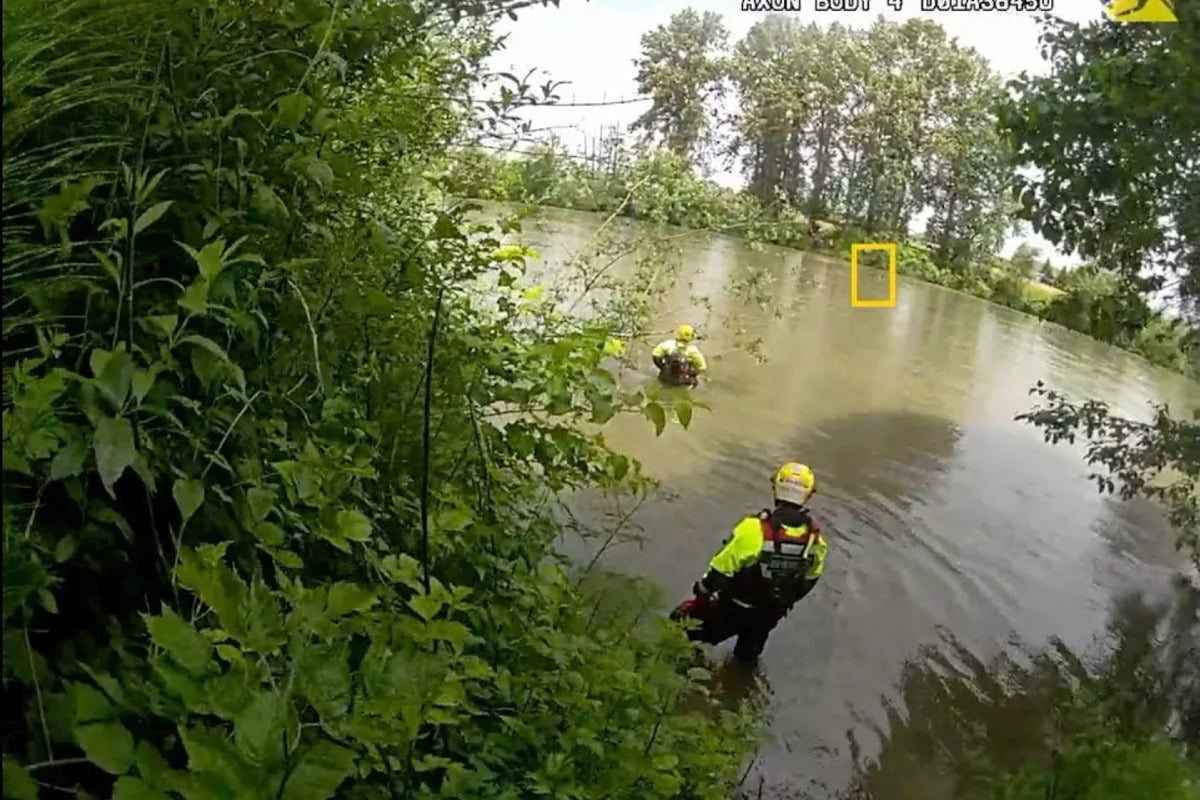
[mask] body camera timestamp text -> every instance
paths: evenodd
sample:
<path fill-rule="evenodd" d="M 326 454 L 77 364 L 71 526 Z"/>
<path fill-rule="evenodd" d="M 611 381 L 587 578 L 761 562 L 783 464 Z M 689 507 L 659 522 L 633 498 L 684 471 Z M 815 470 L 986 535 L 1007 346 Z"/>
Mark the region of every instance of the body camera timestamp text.
<path fill-rule="evenodd" d="M 929 11 L 1008 12 L 1049 12 L 1054 10 L 1056 0 L 920 0 L 920 11 Z"/>

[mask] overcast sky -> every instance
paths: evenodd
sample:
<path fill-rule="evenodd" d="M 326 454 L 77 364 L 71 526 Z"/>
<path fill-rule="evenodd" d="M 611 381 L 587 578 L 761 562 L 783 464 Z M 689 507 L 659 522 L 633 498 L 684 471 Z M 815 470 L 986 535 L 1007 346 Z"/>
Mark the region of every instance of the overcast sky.
<path fill-rule="evenodd" d="M 766 13 L 741 11 L 741 0 L 561 0 L 561 8 L 526 9 L 506 30 L 510 33 L 506 49 L 495 58 L 492 66 L 522 74 L 535 67 L 554 79 L 572 82 L 559 91 L 563 102 L 583 102 L 636 97 L 634 58 L 639 54 L 641 34 L 667 21 L 672 14 L 687 7 L 721 14 L 734 42 Z M 793 14 L 802 21 L 835 22 L 857 27 L 869 25 L 878 15 L 899 22 L 916 16 L 935 20 L 963 45 L 975 49 L 1005 78 L 1023 71 L 1038 73 L 1046 71 L 1039 52 L 1034 14 L 1027 12 L 921 12 L 918 0 L 904 0 L 905 9 L 897 13 L 883 0 L 869 0 L 872 10 L 859 12 L 825 12 L 813 10 L 815 0 L 802 0 L 805 10 Z M 608 125 L 628 125 L 646 108 L 645 103 L 594 108 L 541 108 L 530 115 L 534 126 L 569 126 L 557 131 L 569 148 L 579 145 Z M 1103 8 L 1099 0 L 1057 0 L 1056 15 L 1079 22 L 1103 17 Z M 1077 260 L 1050 251 L 1049 243 L 1031 234 L 1029 239 L 1059 264 Z M 727 172 L 713 177 L 725 185 L 740 185 L 741 176 Z M 1003 249 L 1007 255 L 1021 240 L 1011 239 Z"/>

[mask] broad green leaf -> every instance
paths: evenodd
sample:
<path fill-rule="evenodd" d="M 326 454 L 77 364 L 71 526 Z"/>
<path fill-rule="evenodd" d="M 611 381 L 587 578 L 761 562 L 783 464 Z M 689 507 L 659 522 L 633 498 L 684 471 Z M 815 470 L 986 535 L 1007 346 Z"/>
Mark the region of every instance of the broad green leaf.
<path fill-rule="evenodd" d="M 330 614 L 336 616 L 368 610 L 378 602 L 379 598 L 375 592 L 350 582 L 336 582 L 328 588 L 327 609 Z"/>
<path fill-rule="evenodd" d="M 87 447 L 85 442 L 81 440 L 71 440 L 57 453 L 51 463 L 49 476 L 50 480 L 61 480 L 65 478 L 77 476 L 82 473 L 87 455 Z"/>
<path fill-rule="evenodd" d="M 111 406 L 113 411 L 119 411 L 124 404 L 130 390 L 133 375 L 136 369 L 136 365 L 132 357 L 123 351 L 118 351 L 97 359 L 93 358 L 93 369 L 99 361 L 102 365 L 99 371 L 95 373 L 94 383 Z"/>
<path fill-rule="evenodd" d="M 276 501 L 276 493 L 270 489 L 258 487 L 252 487 L 247 492 L 247 501 L 251 514 L 252 522 L 260 522 L 266 519 L 273 508 Z"/>
<path fill-rule="evenodd" d="M 153 371 L 145 370 L 137 370 L 134 374 L 132 380 L 132 393 L 135 400 L 139 406 L 152 389 L 156 380 L 156 376 Z"/>
<path fill-rule="evenodd" d="M 261 764 L 274 762 L 282 755 L 283 739 L 289 706 L 287 699 L 281 693 L 262 689 L 234 720 L 235 741 L 240 752 L 253 762 Z"/>
<path fill-rule="evenodd" d="M 169 200 L 155 204 L 138 216 L 135 222 L 133 231 L 134 235 L 139 234 L 163 216 L 164 213 L 170 208 L 174 201 Z"/>
<path fill-rule="evenodd" d="M 298 762 L 283 789 L 280 800 L 330 800 L 344 781 L 355 770 L 355 755 L 353 751 L 322 739 L 297 754 Z"/>
<path fill-rule="evenodd" d="M 657 770 L 666 771 L 674 769 L 679 764 L 679 756 L 670 753 L 658 755 L 654 759 L 654 766 Z"/>
<path fill-rule="evenodd" d="M 467 529 L 472 521 L 472 516 L 470 512 L 460 508 L 449 508 L 441 511 L 437 514 L 435 526 L 439 530 L 445 532 L 460 532 Z"/>
<path fill-rule="evenodd" d="M 381 569 L 389 579 L 402 583 L 418 590 L 420 586 L 421 565 L 417 560 L 407 553 L 386 556 L 381 564 Z"/>
<path fill-rule="evenodd" d="M 156 789 L 150 784 L 138 777 L 125 775 L 118 779 L 113 789 L 112 800 L 166 800 L 166 795 Z"/>
<path fill-rule="evenodd" d="M 557 342 L 554 347 L 552 353 L 552 358 L 555 363 L 563 363 L 571 354 L 575 347 L 575 342 L 570 339 L 564 339 Z"/>
<path fill-rule="evenodd" d="M 196 594 L 215 611 L 220 626 L 236 638 L 244 641 L 248 636 L 243 619 L 243 610 L 250 588 L 224 563 L 209 563 L 193 550 L 183 546 L 180 552 L 179 565 L 175 571 L 181 585 Z"/>
<path fill-rule="evenodd" d="M 267 551 L 281 566 L 292 569 L 299 569 L 303 568 L 304 564 L 303 560 L 296 554 L 287 550 L 267 549 Z"/>
<path fill-rule="evenodd" d="M 616 414 L 616 408 L 608 398 L 599 396 L 593 396 L 590 400 L 592 407 L 591 422 L 598 424 L 604 424 L 611 420 Z"/>
<path fill-rule="evenodd" d="M 362 542 L 370 538 L 372 526 L 370 520 L 363 514 L 356 510 L 344 510 L 337 513 L 337 530 L 339 535 L 346 540 Z"/>
<path fill-rule="evenodd" d="M 153 315 L 146 317 L 147 322 L 160 331 L 165 336 L 169 337 L 174 333 L 178 325 L 178 315 L 174 314 L 164 314 L 162 315 Z"/>
<path fill-rule="evenodd" d="M 105 771 L 113 775 L 122 775 L 129 771 L 134 762 L 135 746 L 134 739 L 128 730 L 118 722 L 107 722 L 81 725 L 76 728 L 75 735 L 76 740 L 88 759 Z"/>
<path fill-rule="evenodd" d="M 443 213 L 439 213 L 433 227 L 433 238 L 439 239 L 460 238 L 463 234 L 453 216 Z"/>
<path fill-rule="evenodd" d="M 305 174 L 315 182 L 322 186 L 327 186 L 332 183 L 335 178 L 335 174 L 327 162 L 319 158 L 313 156 L 305 160 Z"/>
<path fill-rule="evenodd" d="M 74 697 L 74 725 L 81 725 L 100 722 L 107 722 L 115 719 L 115 710 L 110 700 L 100 691 L 94 687 L 85 683 L 75 683 L 70 687 Z"/>
<path fill-rule="evenodd" d="M 205 496 L 205 487 L 203 482 L 197 479 L 176 479 L 173 485 L 172 494 L 181 514 L 181 528 L 191 518 L 204 502 Z"/>
<path fill-rule="evenodd" d="M 278 117 L 280 124 L 287 128 L 295 128 L 303 119 L 311 103 L 311 98 L 303 92 L 294 92 L 281 97 L 276 101 L 279 109 Z"/>
<path fill-rule="evenodd" d="M 54 556 L 56 563 L 63 563 L 69 560 L 77 550 L 79 541 L 73 534 L 67 534 L 58 541 L 55 547 Z"/>
<path fill-rule="evenodd" d="M 408 601 L 408 605 L 427 621 L 433 619 L 445 605 L 444 601 L 429 595 L 421 594 L 413 597 Z"/>
<path fill-rule="evenodd" d="M 185 244 L 181 245 L 197 265 L 201 278 L 210 284 L 218 277 L 224 267 L 225 239 L 218 239 L 210 242 L 198 251 Z"/>
<path fill-rule="evenodd" d="M 115 496 L 114 485 L 128 467 L 132 466 L 138 454 L 135 446 L 133 429 L 129 420 L 125 418 L 106 418 L 100 420 L 96 428 L 94 438 L 94 447 L 98 473 L 104 486 L 111 496 Z"/>
<path fill-rule="evenodd" d="M 275 524 L 270 522 L 260 522 L 253 527 L 253 534 L 262 544 L 271 547 L 278 547 L 284 544 L 286 540 L 286 536 L 282 528 Z"/>
<path fill-rule="evenodd" d="M 166 781 L 171 770 L 164 757 L 153 745 L 145 741 L 139 741 L 136 746 L 135 757 L 136 768 L 140 775 L 153 785 L 162 786 Z"/>
<path fill-rule="evenodd" d="M 252 788 L 262 783 L 262 770 L 248 763 L 221 728 L 209 728 L 202 725 L 185 726 L 179 725 L 179 734 L 187 753 L 189 772 L 184 777 L 196 778 L 198 774 L 203 777 L 205 790 L 193 793 L 180 791 L 189 800 L 213 800 L 260 796 Z"/>
<path fill-rule="evenodd" d="M 212 649 L 210 644 L 190 623 L 183 619 L 170 606 L 164 606 L 161 616 L 145 616 L 152 641 L 165 651 L 181 666 L 193 675 L 201 675 L 206 672 L 212 661 Z"/>
<path fill-rule="evenodd" d="M 299 645 L 300 649 L 290 652 L 296 665 L 297 685 L 300 692 L 326 722 L 344 716 L 350 705 L 353 681 L 348 658 L 348 639 L 331 644 L 321 645 L 305 641 Z"/>
<path fill-rule="evenodd" d="M 38 788 L 28 772 L 13 756 L 7 754 L 3 755 L 3 770 L 2 774 L 3 786 L 3 797 L 7 800 L 38 800 Z"/>
<path fill-rule="evenodd" d="M 210 282 L 202 277 L 198 277 L 184 292 L 178 300 L 178 305 L 190 314 L 203 315 L 207 308 L 207 301 L 210 289 Z"/>
<path fill-rule="evenodd" d="M 675 406 L 676 416 L 682 426 L 687 429 L 693 417 L 693 409 L 691 405 L 687 403 L 683 403 Z"/>
<path fill-rule="evenodd" d="M 223 361 L 229 361 L 228 353 L 215 342 L 207 337 L 196 335 L 189 335 L 181 338 L 178 343 L 181 344 L 191 344 L 202 348 Z"/>
<path fill-rule="evenodd" d="M 656 436 L 661 435 L 665 428 L 667 420 L 665 409 L 658 402 L 651 402 L 646 405 L 644 409 L 645 416 L 653 422 L 655 426 Z"/>
<path fill-rule="evenodd" d="M 433 620 L 428 623 L 427 629 L 430 636 L 434 639 L 448 642 L 454 646 L 457 651 L 462 652 L 465 646 L 468 630 L 462 623 L 448 620 Z"/>

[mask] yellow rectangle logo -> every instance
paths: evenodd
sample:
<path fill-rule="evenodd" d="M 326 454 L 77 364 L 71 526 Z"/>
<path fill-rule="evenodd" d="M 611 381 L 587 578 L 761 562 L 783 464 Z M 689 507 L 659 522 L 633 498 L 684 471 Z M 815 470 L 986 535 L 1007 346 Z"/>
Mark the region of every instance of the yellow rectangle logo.
<path fill-rule="evenodd" d="M 1172 0 L 1112 0 L 1105 5 L 1106 14 L 1113 21 L 1119 23 L 1178 23 Z"/>
<path fill-rule="evenodd" d="M 850 261 L 851 267 L 851 306 L 858 308 L 886 308 L 895 307 L 897 300 L 897 245 L 893 243 L 853 243 L 851 247 Z M 859 254 L 863 251 L 872 251 L 881 250 L 886 252 L 888 256 L 888 295 L 887 299 L 864 300 L 859 297 L 858 279 L 859 273 Z"/>

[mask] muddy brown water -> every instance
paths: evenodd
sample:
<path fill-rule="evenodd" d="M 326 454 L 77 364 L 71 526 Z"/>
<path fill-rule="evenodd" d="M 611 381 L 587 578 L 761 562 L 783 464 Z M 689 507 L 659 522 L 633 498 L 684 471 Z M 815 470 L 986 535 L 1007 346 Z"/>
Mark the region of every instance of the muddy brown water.
<path fill-rule="evenodd" d="M 711 379 L 696 394 L 712 411 L 698 411 L 688 431 L 673 422 L 659 438 L 645 419 L 619 417 L 604 428 L 611 446 L 638 459 L 673 497 L 650 502 L 636 515 L 645 541 L 610 549 L 599 561 L 609 569 L 644 576 L 658 583 L 668 600 L 682 598 L 737 519 L 769 503 L 769 476 L 782 461 L 801 460 L 816 469 L 820 490 L 812 505 L 826 527 L 831 550 L 823 582 L 773 634 L 759 667 L 750 674 L 731 665 L 719 676 L 725 693 L 766 692 L 770 732 L 747 779 L 753 797 L 824 797 L 848 781 L 854 754 L 871 759 L 905 705 L 898 700 L 902 671 L 923 659 L 920 648 L 953 639 L 964 652 L 985 662 L 1012 644 L 1038 648 L 1053 636 L 1083 652 L 1103 629 L 1115 599 L 1131 589 L 1161 594 L 1180 563 L 1160 514 L 1146 503 L 1122 503 L 1100 496 L 1087 478 L 1080 447 L 1046 445 L 1037 431 L 1012 419 L 1033 402 L 1026 392 L 1039 379 L 1076 397 L 1102 398 L 1127 415 L 1144 416 L 1150 401 L 1166 401 L 1181 412 L 1200 405 L 1200 385 L 1081 335 L 958 293 L 901 277 L 894 308 L 852 308 L 848 265 L 840 260 L 773 248 L 753 250 L 733 238 L 674 231 L 686 265 L 676 286 L 656 301 L 663 332 L 684 321 L 696 326 L 710 360 Z M 587 247 L 602 218 L 573 212 L 545 211 L 527 222 L 521 240 L 538 248 L 544 259 L 534 270 L 552 276 L 569 256 Z M 938 800 L 928 777 L 919 777 L 929 741 L 891 742 L 890 763 L 907 765 L 875 779 L 876 798 Z M 757 269 L 770 274 L 773 302 L 765 311 L 730 288 Z M 864 296 L 886 295 L 886 275 L 867 270 L 859 285 Z M 760 338 L 764 364 L 738 345 L 746 338 Z M 652 366 L 621 376 L 630 385 L 652 380 Z M 564 542 L 567 552 L 588 558 L 592 544 Z M 600 501 L 581 497 L 579 507 L 599 515 Z M 719 664 L 728 655 L 728 643 L 713 655 Z"/>

